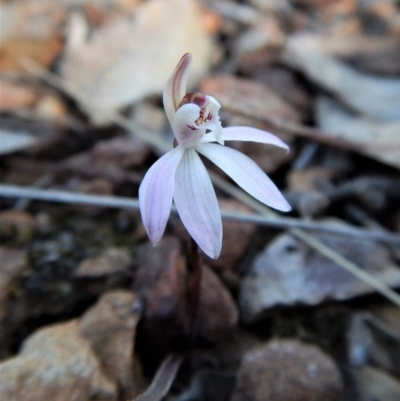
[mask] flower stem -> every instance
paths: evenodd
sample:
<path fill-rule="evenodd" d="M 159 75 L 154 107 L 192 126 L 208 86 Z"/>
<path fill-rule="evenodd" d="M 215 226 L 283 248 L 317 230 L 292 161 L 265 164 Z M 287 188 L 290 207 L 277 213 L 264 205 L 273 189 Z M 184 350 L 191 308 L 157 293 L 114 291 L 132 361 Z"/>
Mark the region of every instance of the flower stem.
<path fill-rule="evenodd" d="M 187 301 L 188 323 L 187 329 L 188 331 L 189 342 L 192 344 L 197 336 L 199 323 L 199 312 L 201 292 L 202 267 L 200 259 L 199 249 L 197 243 L 190 237 L 190 251 L 188 267 L 187 295 L 186 297 Z"/>

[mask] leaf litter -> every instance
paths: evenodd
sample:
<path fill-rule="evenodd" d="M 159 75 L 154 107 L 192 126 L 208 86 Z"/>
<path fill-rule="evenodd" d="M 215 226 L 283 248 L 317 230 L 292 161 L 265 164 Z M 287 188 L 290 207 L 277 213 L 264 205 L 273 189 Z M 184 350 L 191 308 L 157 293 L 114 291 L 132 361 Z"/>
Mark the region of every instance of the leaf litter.
<path fill-rule="evenodd" d="M 362 401 L 399 398 L 399 373 L 394 358 L 399 346 L 396 307 L 387 302 L 398 298 L 399 253 L 395 245 L 373 239 L 365 240 L 310 230 L 333 218 L 359 227 L 359 232 L 399 235 L 400 195 L 399 155 L 400 65 L 398 56 L 400 11 L 395 0 L 359 2 L 354 0 L 326 1 L 253 1 L 142 0 L 66 1 L 24 0 L 1 3 L 0 69 L 2 82 L 12 85 L 11 92 L 2 91 L 2 127 L 14 148 L 1 144 L 1 184 L 25 184 L 25 190 L 43 187 L 72 202 L 76 189 L 84 194 L 108 194 L 111 203 L 127 206 L 125 196 L 134 204 L 141 179 L 160 152 L 153 145 L 166 149 L 171 139 L 160 104 L 163 85 L 183 53 L 190 51 L 194 56 L 192 88 L 214 95 L 223 105 L 222 125 L 251 125 L 276 133 L 291 145 L 289 157 L 251 146 L 240 148 L 276 179 L 294 209 L 289 227 L 307 227 L 307 219 L 312 219 L 306 233 L 297 228 L 280 234 L 282 228 L 263 227 L 255 221 L 240 220 L 224 225 L 235 232 L 226 237 L 224 258 L 209 264 L 202 291 L 204 302 L 199 342 L 186 354 L 185 323 L 186 239 L 176 218 L 172 216 L 167 233 L 176 247 L 149 247 L 138 214 L 130 209 L 109 211 L 99 195 L 83 207 L 2 198 L 0 217 L 2 248 L 1 294 L 0 351 L 2 377 L 11 377 L 17 365 L 27 380 L 0 382 L 0 392 L 7 400 L 24 390 L 33 400 L 49 397 L 55 400 L 127 400 L 141 394 L 155 400 L 168 393 L 168 399 L 244 399 L 244 394 L 253 394 L 256 399 L 274 401 L 273 394 L 294 401 L 300 392 L 287 383 L 304 372 L 314 376 L 316 366 L 300 358 L 289 371 L 265 357 L 257 364 L 253 357 L 263 350 L 284 356 L 294 347 L 306 355 L 311 342 L 325 365 L 342 371 L 342 377 L 313 376 L 303 389 L 310 399 Z M 237 203 L 231 214 L 240 215 L 239 200 L 260 213 L 269 213 L 228 183 L 217 169 L 208 166 L 219 188 L 218 197 L 222 205 Z M 255 373 L 275 370 L 280 379 L 263 383 Z M 41 380 L 58 371 L 66 387 Z M 32 366 L 23 362 L 34 352 L 42 362 Z M 176 373 L 182 359 L 171 355 L 185 350 L 184 369 Z M 36 139 L 15 148 L 21 135 Z M 74 367 L 83 360 L 81 375 L 77 383 Z M 39 66 L 26 72 L 27 57 Z M 156 284 L 152 278 L 153 266 L 158 268 Z M 244 295 L 252 280 L 256 288 Z M 325 381 L 336 390 L 329 394 Z M 38 384 L 30 390 L 29 380 Z M 154 377 L 148 392 L 142 393 Z M 343 270 L 345 265 L 356 277 Z"/>
<path fill-rule="evenodd" d="M 171 71 L 175 68 L 176 62 L 185 52 L 191 52 L 197 61 L 194 66 L 191 86 L 194 86 L 210 67 L 213 60 L 214 47 L 210 36 L 206 30 L 205 22 L 198 4 L 195 0 L 152 0 L 142 4 L 135 12 L 135 16 L 123 16 L 93 31 L 89 38 L 85 38 L 86 29 L 81 25 L 86 23 L 81 16 L 75 15 L 70 22 L 69 40 L 60 69 L 64 78 L 94 102 L 93 107 L 97 110 L 117 110 L 151 95 L 160 94 Z M 98 113 L 90 115 L 96 123 L 99 118 Z"/>

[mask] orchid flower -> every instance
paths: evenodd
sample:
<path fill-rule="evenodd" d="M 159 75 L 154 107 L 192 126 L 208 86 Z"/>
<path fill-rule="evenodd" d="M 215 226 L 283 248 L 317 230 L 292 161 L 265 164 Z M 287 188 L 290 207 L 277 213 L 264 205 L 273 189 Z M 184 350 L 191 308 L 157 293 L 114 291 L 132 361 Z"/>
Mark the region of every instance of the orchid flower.
<path fill-rule="evenodd" d="M 191 236 L 205 253 L 212 258 L 217 258 L 221 252 L 222 242 L 222 222 L 217 198 L 211 180 L 203 163 L 199 157 L 199 153 L 213 162 L 241 187 L 259 201 L 269 206 L 282 211 L 289 211 L 291 207 L 271 180 L 252 160 L 237 150 L 224 146 L 224 141 L 249 141 L 278 146 L 288 151 L 288 146 L 275 136 L 267 132 L 249 127 L 234 127 L 222 128 L 218 113 L 221 106 L 215 98 L 198 93 L 186 93 L 186 82 L 192 60 L 191 54 L 185 54 L 180 61 L 167 83 L 163 93 L 164 108 L 175 137 L 174 148 L 159 159 L 149 170 L 143 180 L 139 189 L 139 200 L 143 224 L 152 243 L 156 245 L 163 235 L 170 213 L 173 199 L 183 224 Z"/>

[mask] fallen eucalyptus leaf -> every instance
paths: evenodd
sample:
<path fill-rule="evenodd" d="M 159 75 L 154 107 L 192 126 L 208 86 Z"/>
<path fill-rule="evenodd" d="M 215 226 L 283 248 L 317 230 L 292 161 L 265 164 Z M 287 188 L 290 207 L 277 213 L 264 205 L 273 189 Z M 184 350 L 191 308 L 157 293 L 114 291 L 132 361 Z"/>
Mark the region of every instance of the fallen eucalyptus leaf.
<path fill-rule="evenodd" d="M 360 153 L 364 154 L 396 167 L 400 169 L 400 121 L 388 123 L 374 121 L 364 117 L 357 116 L 344 108 L 336 101 L 325 96 L 322 96 L 317 99 L 316 106 L 316 117 L 319 128 L 328 134 L 331 133 L 335 137 L 339 136 L 346 140 L 356 143 Z"/>
<path fill-rule="evenodd" d="M 30 88 L 25 85 L 25 86 L 1 79 L 0 80 L 0 111 L 9 111 L 29 107 L 33 105 L 37 99 L 36 93 Z"/>
<path fill-rule="evenodd" d="M 240 303 L 243 320 L 249 323 L 259 320 L 274 307 L 300 305 L 316 305 L 327 300 L 344 300 L 371 293 L 373 291 L 371 287 L 330 260 L 326 259 L 290 234 L 282 234 L 269 244 L 254 261 L 241 286 Z M 384 246 L 372 241 L 362 241 L 324 233 L 314 235 L 320 241 L 363 268 L 363 270 L 372 275 L 378 280 L 392 287 L 400 286 L 400 272 L 390 257 L 390 253 Z M 332 225 L 344 224 L 335 220 L 331 220 Z"/>
<path fill-rule="evenodd" d="M 332 57 L 313 42 L 308 35 L 295 35 L 288 40 L 284 52 L 284 58 L 288 63 L 304 72 L 312 81 L 329 91 L 345 104 L 354 110 L 377 121 L 386 122 L 393 122 L 400 121 L 400 79 L 394 78 L 378 77 L 361 73 L 342 62 Z"/>
<path fill-rule="evenodd" d="M 78 89 L 91 100 L 91 107 L 87 111 L 94 122 L 99 124 L 107 122 L 99 111 L 103 110 L 110 112 L 137 101 L 147 96 L 161 93 L 167 79 L 184 53 L 191 52 L 196 61 L 191 72 L 191 85 L 196 83 L 203 77 L 210 67 L 213 50 L 211 38 L 205 28 L 202 12 L 196 0 L 150 0 L 139 6 L 133 17 L 121 17 L 108 25 L 98 28 L 86 42 L 85 31 L 80 18 L 73 18 L 69 41 L 61 67 L 61 72 L 68 82 Z"/>
<path fill-rule="evenodd" d="M 0 4 L 0 24 L 1 28 L 0 43 L 0 71 L 3 73 L 10 73 L 21 72 L 21 58 L 26 57 L 35 61 L 43 66 L 48 66 L 60 52 L 63 44 L 60 33 L 60 26 L 65 22 L 66 16 L 66 10 L 64 6 L 58 2 L 47 0 L 32 0 L 28 1 L 23 1 L 9 2 Z"/>

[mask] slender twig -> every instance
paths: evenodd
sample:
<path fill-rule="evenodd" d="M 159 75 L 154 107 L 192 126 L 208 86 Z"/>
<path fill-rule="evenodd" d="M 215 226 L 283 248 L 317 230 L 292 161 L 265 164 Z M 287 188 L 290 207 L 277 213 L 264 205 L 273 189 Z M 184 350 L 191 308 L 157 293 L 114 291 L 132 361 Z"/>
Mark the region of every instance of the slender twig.
<path fill-rule="evenodd" d="M 139 201 L 136 199 L 121 197 L 94 195 L 58 190 L 46 189 L 0 184 L 0 197 L 15 198 L 22 198 L 61 203 L 80 204 L 116 208 L 122 208 L 138 210 L 139 208 Z"/>
<path fill-rule="evenodd" d="M 51 185 L 52 182 L 54 178 L 54 174 L 49 172 L 44 174 L 37 180 L 32 184 L 32 187 L 43 188 L 47 186 Z M 17 200 L 13 208 L 15 210 L 21 211 L 26 209 L 29 206 L 31 199 L 24 197 L 26 198 L 21 198 Z"/>
<path fill-rule="evenodd" d="M 375 289 L 385 297 L 400 307 L 400 296 L 383 283 L 370 275 L 368 281 L 364 281 L 366 273 L 359 267 L 305 232 L 297 229 L 291 233 L 314 249 L 352 273 Z M 27 71 L 40 78 L 46 82 L 58 88 L 72 96 L 90 110 L 93 110 L 93 103 L 77 89 L 57 75 L 51 73 L 32 61 L 25 59 L 24 66 Z M 124 128 L 129 132 L 133 131 L 136 135 L 154 146 L 156 151 L 160 154 L 171 148 L 151 131 L 123 117 L 119 114 L 115 112 L 106 114 L 103 110 L 99 110 L 103 117 L 107 115 L 110 121 L 118 124 Z M 260 213 L 260 214 L 272 217 L 277 215 L 266 207 L 258 202 L 241 190 L 235 187 L 214 174 L 210 174 L 214 184 L 224 191 Z M 300 131 L 298 126 L 288 125 L 281 121 L 277 121 L 273 118 L 267 118 L 269 123 L 297 135 L 303 135 L 308 138 L 321 141 L 323 137 L 319 131 L 308 127 L 303 127 Z M 334 137 L 331 143 L 334 146 L 340 146 L 350 150 L 354 144 L 339 138 Z"/>
<path fill-rule="evenodd" d="M 233 113 L 247 117 L 250 117 L 270 125 L 275 128 L 292 135 L 298 136 L 343 149 L 355 151 L 360 151 L 361 145 L 358 143 L 350 141 L 337 134 L 336 135 L 331 133 L 328 136 L 326 132 L 319 129 L 287 121 L 281 118 L 272 116 L 265 115 L 261 116 L 257 115 L 249 115 L 228 103 L 221 102 L 222 106 Z"/>
<path fill-rule="evenodd" d="M 364 270 L 361 269 L 356 265 L 338 253 L 315 238 L 298 229 L 294 229 L 290 232 L 310 247 L 317 248 L 320 253 L 329 259 L 330 259 L 361 280 L 373 288 L 395 304 L 400 307 L 400 295 L 398 294 L 384 283 L 378 280 L 373 276 Z"/>
<path fill-rule="evenodd" d="M 380 230 L 369 230 L 343 225 L 333 225 L 319 222 L 304 220 L 276 215 L 268 216 L 251 213 L 240 213 L 222 209 L 221 214 L 222 218 L 226 220 L 249 223 L 278 228 L 297 228 L 334 234 L 365 240 L 376 240 L 395 245 L 400 245 L 400 235 L 394 234 Z M 0 197 L 17 198 L 46 201 L 61 203 L 80 204 L 113 208 L 121 208 L 139 210 L 139 203 L 137 199 L 111 196 L 93 195 L 57 190 L 46 189 L 0 184 Z M 177 214 L 177 209 L 172 206 L 172 212 Z"/>
<path fill-rule="evenodd" d="M 352 203 L 348 203 L 345 208 L 346 212 L 362 226 L 374 231 L 379 232 L 389 233 L 389 230 L 387 229 L 374 219 L 360 207 Z M 400 247 L 395 244 L 388 244 L 391 251 L 395 258 L 400 258 Z"/>
<path fill-rule="evenodd" d="M 68 94 L 78 101 L 82 106 L 91 112 L 100 114 L 103 119 L 107 119 L 111 123 L 116 124 L 127 130 L 127 132 L 132 133 L 147 143 L 153 146 L 159 154 L 165 153 L 171 149 L 171 145 L 170 145 L 153 131 L 142 125 L 121 115 L 120 113 L 107 109 L 94 108 L 93 101 L 84 94 L 76 87 L 61 77 L 46 70 L 32 60 L 24 57 L 21 61 L 22 67 L 26 69 L 31 74 L 42 79 L 42 80 Z"/>
<path fill-rule="evenodd" d="M 400 295 L 397 293 L 384 283 L 377 279 L 372 275 L 341 255 L 337 252 L 324 244 L 319 240 L 300 229 L 295 228 L 290 231 L 292 235 L 293 235 L 324 256 L 337 264 L 349 272 L 374 289 L 397 306 L 400 307 Z M 222 182 L 220 188 L 232 196 L 236 197 L 245 204 L 262 214 L 271 217 L 276 216 L 276 213 L 261 204 L 245 193 L 227 182 Z"/>
<path fill-rule="evenodd" d="M 181 356 L 175 355 L 170 355 L 169 357 L 168 355 L 159 368 L 151 384 L 147 390 L 132 401 L 160 401 L 168 392 L 173 382 L 181 364 L 183 360 Z"/>
<path fill-rule="evenodd" d="M 284 217 L 277 215 L 269 217 L 267 216 L 251 213 L 240 213 L 221 210 L 222 217 L 227 220 L 243 222 L 250 222 L 266 226 L 278 228 L 300 229 L 330 233 L 362 240 L 374 240 L 400 245 L 400 235 L 390 233 L 376 230 L 368 230 L 360 228 L 356 228 L 349 225 L 317 222 L 315 221 L 303 220 L 296 218 Z"/>

